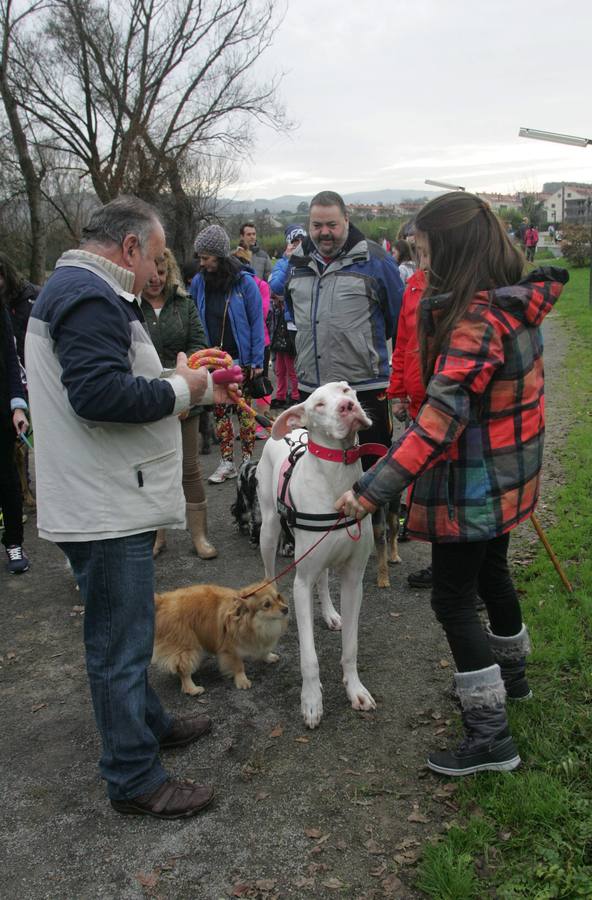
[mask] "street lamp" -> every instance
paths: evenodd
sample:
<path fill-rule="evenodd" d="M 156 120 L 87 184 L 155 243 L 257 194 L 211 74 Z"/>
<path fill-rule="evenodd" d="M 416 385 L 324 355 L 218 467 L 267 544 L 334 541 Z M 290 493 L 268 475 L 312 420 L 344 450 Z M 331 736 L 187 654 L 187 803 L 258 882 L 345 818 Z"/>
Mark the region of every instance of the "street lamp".
<path fill-rule="evenodd" d="M 592 144 L 592 139 L 581 137 L 550 132 L 522 127 L 519 130 L 519 136 L 532 139 L 564 144 L 581 147 L 585 147 Z"/>
<path fill-rule="evenodd" d="M 520 127 L 519 132 L 519 136 L 540 140 L 576 146 L 584 148 L 592 144 L 592 139 L 576 136 L 562 134 Z M 591 222 L 590 245 L 590 265 L 589 288 L 589 306 L 592 307 L 592 220 Z"/>
<path fill-rule="evenodd" d="M 425 179 L 425 184 L 433 186 L 439 187 L 450 190 L 459 191 L 466 191 L 465 187 L 458 185 L 448 183 L 429 179 Z"/>

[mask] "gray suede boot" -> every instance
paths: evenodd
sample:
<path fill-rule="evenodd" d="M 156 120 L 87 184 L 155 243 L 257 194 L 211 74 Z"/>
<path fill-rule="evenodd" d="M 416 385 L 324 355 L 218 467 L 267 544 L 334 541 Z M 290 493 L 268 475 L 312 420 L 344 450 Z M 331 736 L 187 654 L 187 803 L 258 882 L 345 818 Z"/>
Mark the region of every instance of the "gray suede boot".
<path fill-rule="evenodd" d="M 465 737 L 456 750 L 435 752 L 428 756 L 428 767 L 436 772 L 452 776 L 461 776 L 488 770 L 495 771 L 512 771 L 522 762 L 509 731 L 505 706 L 505 690 L 499 666 L 495 664 L 487 668 L 469 672 L 455 673 L 455 687 L 461 706 Z"/>
<path fill-rule="evenodd" d="M 519 633 L 512 636 L 503 636 L 495 635 L 487 624 L 486 630 L 495 661 L 499 664 L 503 681 L 505 685 L 508 699 L 521 701 L 529 699 L 533 696 L 526 677 L 526 657 L 531 650 L 531 644 L 527 628 L 524 624 Z"/>

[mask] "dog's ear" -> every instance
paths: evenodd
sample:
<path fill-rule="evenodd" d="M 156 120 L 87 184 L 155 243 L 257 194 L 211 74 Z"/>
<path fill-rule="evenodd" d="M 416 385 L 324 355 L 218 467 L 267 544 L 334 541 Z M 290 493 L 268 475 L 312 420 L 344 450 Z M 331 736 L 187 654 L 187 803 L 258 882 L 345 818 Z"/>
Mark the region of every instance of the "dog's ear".
<path fill-rule="evenodd" d="M 305 404 L 302 403 L 291 407 L 280 414 L 274 422 L 271 433 L 271 437 L 276 440 L 279 440 L 296 428 L 306 428 L 306 419 Z"/>
<path fill-rule="evenodd" d="M 248 613 L 249 607 L 247 601 L 243 597 L 239 596 L 235 599 L 232 614 L 235 619 L 239 619 Z"/>

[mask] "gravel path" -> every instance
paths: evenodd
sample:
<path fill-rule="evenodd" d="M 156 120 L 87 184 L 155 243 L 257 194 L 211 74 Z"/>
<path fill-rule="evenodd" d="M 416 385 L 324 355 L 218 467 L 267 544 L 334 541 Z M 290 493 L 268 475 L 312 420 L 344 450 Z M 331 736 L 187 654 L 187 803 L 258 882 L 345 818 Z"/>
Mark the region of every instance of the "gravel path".
<path fill-rule="evenodd" d="M 0 897 L 37 900 L 153 897 L 174 900 L 216 900 L 227 897 L 414 897 L 412 870 L 422 842 L 440 831 L 454 810 L 454 788 L 422 768 L 427 750 L 446 742 L 458 719 L 446 695 L 453 669 L 445 640 L 430 611 L 429 592 L 409 589 L 405 576 L 428 563 L 428 546 L 409 542 L 401 546 L 403 564 L 391 568 L 392 590 L 377 589 L 375 559 L 368 566 L 360 631 L 360 664 L 363 679 L 379 704 L 375 714 L 355 714 L 348 705 L 340 679 L 340 639 L 317 618 L 317 639 L 326 714 L 318 731 L 305 731 L 299 710 L 300 676 L 295 622 L 280 645 L 281 659 L 276 666 L 247 665 L 254 687 L 243 693 L 221 679 L 214 662 L 206 664 L 201 680 L 207 692 L 200 700 L 181 696 L 176 679 L 154 671 L 153 681 L 169 710 L 179 714 L 205 709 L 216 720 L 213 733 L 196 746 L 166 756 L 170 772 L 217 785 L 215 806 L 198 818 L 170 823 L 121 817 L 112 811 L 97 773 L 99 749 L 86 682 L 81 634 L 83 609 L 61 555 L 53 546 L 36 538 L 33 514 L 26 526 L 26 545 L 32 561 L 31 571 L 18 579 L 1 572 L 2 628 L 0 639 L 0 705 L 3 727 L 0 755 L 1 823 Z M 201 580 L 240 586 L 261 576 L 259 556 L 235 531 L 228 516 L 234 485 L 210 486 L 211 532 L 221 552 L 218 559 L 205 564 L 192 555 L 187 534 L 170 534 L 169 549 L 157 562 L 157 589 L 164 590 Z M 551 517 L 544 498 L 562 475 L 555 458 L 570 422 L 562 400 L 562 363 L 568 344 L 559 313 L 552 313 L 545 326 L 548 421 L 547 467 L 540 519 Z M 534 548 L 532 527 L 520 528 L 514 552 L 522 560 Z M 215 454 L 202 458 L 206 475 L 217 465 Z M 283 589 L 290 595 L 290 577 Z"/>

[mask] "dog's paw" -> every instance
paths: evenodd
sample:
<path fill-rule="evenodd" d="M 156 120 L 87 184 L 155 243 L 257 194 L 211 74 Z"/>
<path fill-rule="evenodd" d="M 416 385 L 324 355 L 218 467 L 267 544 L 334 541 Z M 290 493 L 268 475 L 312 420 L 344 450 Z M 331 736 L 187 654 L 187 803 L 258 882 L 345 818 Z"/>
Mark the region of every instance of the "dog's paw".
<path fill-rule="evenodd" d="M 395 555 L 391 554 L 388 561 L 390 565 L 398 564 L 402 563 L 402 560 L 400 556 L 399 556 L 397 552 Z"/>
<path fill-rule="evenodd" d="M 345 684 L 347 695 L 351 703 L 353 709 L 361 711 L 366 711 L 376 709 L 376 703 L 372 696 L 360 681 L 352 685 Z"/>
<path fill-rule="evenodd" d="M 242 690 L 251 689 L 252 683 L 248 678 L 244 672 L 238 674 L 234 676 L 234 681 L 235 685 L 238 689 Z"/>
<path fill-rule="evenodd" d="M 323 610 L 323 617 L 330 631 L 341 631 L 342 627 L 342 619 L 341 617 L 334 608 L 327 610 Z"/>
<path fill-rule="evenodd" d="M 390 580 L 388 574 L 379 573 L 377 576 L 377 588 L 390 588 Z"/>
<path fill-rule="evenodd" d="M 272 652 L 269 652 L 265 658 L 265 662 L 270 663 L 275 663 L 279 661 L 280 657 L 279 655 Z"/>
<path fill-rule="evenodd" d="M 186 694 L 193 696 L 198 696 L 205 693 L 205 688 L 194 684 L 183 686 L 182 691 Z"/>
<path fill-rule="evenodd" d="M 312 692 L 302 692 L 301 699 L 301 709 L 304 722 L 307 727 L 311 729 L 318 727 L 321 721 L 323 713 L 322 695 L 320 689 Z"/>

